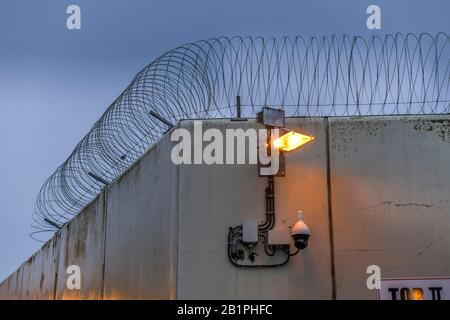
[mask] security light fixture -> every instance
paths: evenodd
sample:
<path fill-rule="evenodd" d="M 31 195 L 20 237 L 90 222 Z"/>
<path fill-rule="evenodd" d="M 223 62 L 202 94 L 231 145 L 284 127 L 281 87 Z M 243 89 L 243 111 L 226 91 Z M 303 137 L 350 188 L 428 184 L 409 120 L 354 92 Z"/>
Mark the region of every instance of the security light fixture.
<path fill-rule="evenodd" d="M 284 128 L 285 126 L 285 115 L 284 110 L 280 109 L 276 109 L 267 107 L 263 107 L 261 112 L 257 113 L 257 121 L 262 124 L 269 127 L 273 127 Z"/>
<path fill-rule="evenodd" d="M 278 172 L 268 172 L 262 169 L 271 167 L 271 163 L 267 164 L 263 164 L 260 162 L 258 162 L 260 176 L 267 176 L 272 175 L 278 177 L 284 177 L 286 173 L 285 153 L 290 152 L 299 148 L 307 144 L 316 138 L 313 136 L 297 132 L 283 128 L 278 129 L 279 135 L 278 137 L 272 137 L 271 127 L 267 127 L 267 140 L 266 144 L 267 148 L 267 153 L 268 155 L 272 154 L 273 149 L 278 150 Z"/>
<path fill-rule="evenodd" d="M 315 139 L 314 137 L 293 131 L 288 131 L 281 128 L 279 132 L 283 134 L 278 138 L 274 139 L 272 143 L 274 147 L 284 152 L 289 152 L 299 148 Z"/>
<path fill-rule="evenodd" d="M 259 224 L 256 219 L 247 219 L 240 225 L 229 228 L 228 237 L 228 259 L 235 267 L 252 268 L 257 268 L 280 267 L 288 263 L 291 257 L 299 253 L 299 251 L 307 247 L 310 234 L 309 229 L 303 221 L 303 214 L 300 210 L 298 220 L 290 231 L 286 229 L 274 229 L 275 225 L 275 176 L 285 176 L 284 159 L 284 153 L 293 151 L 316 139 L 312 136 L 285 129 L 285 118 L 283 110 L 264 107 L 257 115 L 258 122 L 266 126 L 267 134 L 267 140 L 265 144 L 267 148 L 267 154 L 270 155 L 273 148 L 279 149 L 279 163 L 280 165 L 277 173 L 272 172 L 267 175 L 261 174 L 261 169 L 265 167 L 260 162 L 259 167 L 260 176 L 268 176 L 268 184 L 265 190 L 265 195 L 266 217 L 265 221 Z M 266 262 L 256 264 L 254 263 L 263 252 L 269 258 L 274 260 L 268 263 Z M 272 139 L 272 128 L 278 128 L 282 136 Z M 293 252 L 290 251 L 292 241 L 297 249 Z M 258 251 L 258 244 L 262 244 L 263 251 Z"/>

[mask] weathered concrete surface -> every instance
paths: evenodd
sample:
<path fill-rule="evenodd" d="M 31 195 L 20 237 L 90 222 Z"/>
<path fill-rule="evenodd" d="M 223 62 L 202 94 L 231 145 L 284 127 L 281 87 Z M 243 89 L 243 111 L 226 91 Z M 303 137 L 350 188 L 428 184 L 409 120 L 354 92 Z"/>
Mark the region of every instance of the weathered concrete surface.
<path fill-rule="evenodd" d="M 22 276 L 21 299 L 26 300 L 50 300 L 54 299 L 55 295 L 56 267 L 58 259 L 58 255 L 60 238 L 60 233 L 58 233 L 50 240 L 26 262 L 21 267 Z"/>
<path fill-rule="evenodd" d="M 301 152 L 293 153 L 287 156 L 287 176 L 276 180 L 276 228 L 287 228 L 295 221 L 298 210 L 304 210 L 307 222 L 314 234 L 309 248 L 294 257 L 287 266 L 277 269 L 246 270 L 234 268 L 227 259 L 226 250 L 228 227 L 240 224 L 245 217 L 254 218 L 262 221 L 265 217 L 264 190 L 267 184 L 267 178 L 258 177 L 257 165 L 181 165 L 180 170 L 180 196 L 179 200 L 180 224 L 178 248 L 179 262 L 178 299 L 185 299 L 283 299 L 330 299 L 332 294 L 331 281 L 326 179 L 325 130 L 323 119 L 294 119 L 287 122 L 289 128 L 311 134 L 317 138 L 315 142 L 304 147 Z M 229 128 L 263 128 L 253 121 L 243 122 L 213 121 L 203 128 L 211 127 L 223 131 Z M 185 122 L 185 127 L 192 128 L 191 123 Z"/>
<path fill-rule="evenodd" d="M 3 281 L 0 285 L 0 300 L 17 300 L 21 298 L 22 275 L 22 267 L 18 267 L 20 268 Z"/>
<path fill-rule="evenodd" d="M 352 298 L 371 299 L 376 298 L 376 293 L 366 288 L 366 267 L 372 264 L 380 266 L 383 278 L 433 276 L 448 276 L 450 272 L 450 125 L 449 116 L 424 117 L 385 117 L 365 119 L 330 119 L 331 173 L 335 245 L 337 293 L 340 299 Z"/>
<path fill-rule="evenodd" d="M 103 279 L 105 236 L 105 230 L 106 216 L 104 208 L 104 194 L 102 193 L 78 215 L 67 224 L 61 232 L 61 243 L 59 247 L 59 256 L 58 271 L 56 289 L 56 299 L 101 299 L 103 294 Z M 66 284 L 70 274 L 67 274 L 68 267 L 72 265 L 76 265 L 80 267 L 81 273 L 81 286 L 80 290 L 69 290 Z"/>
<path fill-rule="evenodd" d="M 172 145 L 170 137 L 166 136 L 142 158 L 123 176 L 108 188 L 107 202 L 106 256 L 104 278 L 104 299 L 175 299 L 176 295 L 177 253 L 176 255 L 178 216 L 177 198 L 178 192 L 177 166 L 173 165 L 170 157 Z"/>
<path fill-rule="evenodd" d="M 170 159 L 172 144 L 167 135 L 120 178 L 112 184 L 40 250 L 0 285 L 0 299 L 94 299 L 247 298 L 332 299 L 334 278 L 337 298 L 375 299 L 376 293 L 366 288 L 367 265 L 380 265 L 383 277 L 450 276 L 450 169 L 450 116 L 425 117 L 389 117 L 346 119 L 301 118 L 288 120 L 287 127 L 312 134 L 317 138 L 314 142 L 287 156 L 287 177 L 276 179 L 276 227 L 288 226 L 294 221 L 296 210 L 303 210 L 312 234 L 309 247 L 293 258 L 286 267 L 270 270 L 242 270 L 233 268 L 226 259 L 227 227 L 239 225 L 246 216 L 264 220 L 264 190 L 267 179 L 258 177 L 256 165 L 173 165 Z M 68 291 L 65 286 L 67 279 L 66 268 L 73 263 L 82 268 L 82 291 Z M 233 127 L 256 127 L 255 121 L 239 122 L 219 120 L 204 123 L 222 130 Z M 333 220 L 334 251 L 331 245 L 330 214 Z M 192 130 L 192 121 L 183 121 L 180 125 Z M 331 277 L 333 260 L 335 264 L 335 278 Z M 327 120 L 328 124 L 329 148 L 327 152 Z"/>

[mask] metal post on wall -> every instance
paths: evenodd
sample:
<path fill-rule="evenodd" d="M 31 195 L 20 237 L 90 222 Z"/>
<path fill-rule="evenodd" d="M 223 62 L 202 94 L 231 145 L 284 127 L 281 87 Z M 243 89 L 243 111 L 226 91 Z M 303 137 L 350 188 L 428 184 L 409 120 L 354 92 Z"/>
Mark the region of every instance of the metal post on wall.
<path fill-rule="evenodd" d="M 232 121 L 247 121 L 247 118 L 242 118 L 241 113 L 241 97 L 242 96 L 238 95 L 236 97 L 236 116 L 235 118 L 231 118 Z"/>

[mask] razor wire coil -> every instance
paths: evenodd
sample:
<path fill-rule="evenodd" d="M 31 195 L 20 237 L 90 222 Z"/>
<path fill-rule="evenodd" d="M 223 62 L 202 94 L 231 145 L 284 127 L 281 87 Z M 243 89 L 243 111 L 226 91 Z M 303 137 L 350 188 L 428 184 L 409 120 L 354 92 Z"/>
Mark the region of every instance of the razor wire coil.
<path fill-rule="evenodd" d="M 366 38 L 346 35 L 317 37 L 273 38 L 250 37 L 218 38 L 186 44 L 165 53 L 141 70 L 77 145 L 69 156 L 44 183 L 37 197 L 33 218 L 33 237 L 42 232 L 56 231 L 96 197 L 106 185 L 119 176 L 166 132 L 168 125 L 158 119 L 155 114 L 173 123 L 181 119 L 204 118 L 229 118 L 235 116 L 235 96 L 241 96 L 242 116 L 251 118 L 264 106 L 283 108 L 287 116 L 361 116 L 423 114 L 444 114 L 450 112 L 450 37 L 444 33 L 433 34 L 398 34 Z"/>

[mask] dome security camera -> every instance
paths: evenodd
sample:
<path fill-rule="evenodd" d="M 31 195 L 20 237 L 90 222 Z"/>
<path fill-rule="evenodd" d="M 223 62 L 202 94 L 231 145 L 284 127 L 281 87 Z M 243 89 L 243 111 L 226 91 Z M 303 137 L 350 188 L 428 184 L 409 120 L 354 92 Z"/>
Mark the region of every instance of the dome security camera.
<path fill-rule="evenodd" d="M 303 211 L 299 211 L 297 212 L 298 218 L 297 222 L 294 225 L 291 231 L 291 236 L 293 239 L 296 249 L 297 247 L 300 251 L 306 248 L 311 234 L 309 229 L 307 225 L 305 224 Z"/>

